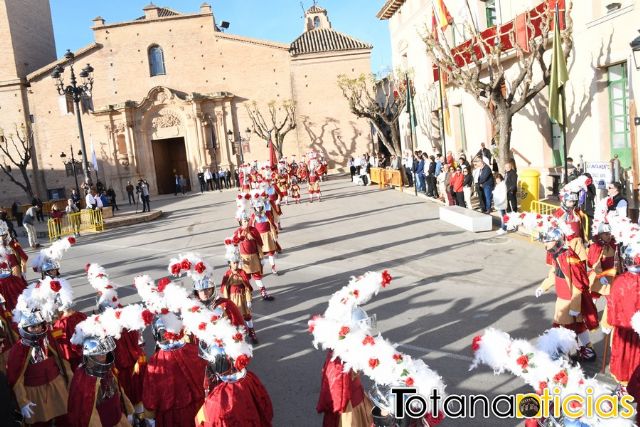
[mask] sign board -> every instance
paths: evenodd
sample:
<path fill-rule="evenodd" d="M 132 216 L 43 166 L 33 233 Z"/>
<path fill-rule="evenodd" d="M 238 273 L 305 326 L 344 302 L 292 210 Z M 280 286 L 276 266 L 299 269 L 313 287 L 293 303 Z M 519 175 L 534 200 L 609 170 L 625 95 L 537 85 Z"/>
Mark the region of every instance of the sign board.
<path fill-rule="evenodd" d="M 598 189 L 602 190 L 606 190 L 608 184 L 612 182 L 611 162 L 585 162 L 585 172 L 590 173 L 593 179 L 593 183 Z"/>

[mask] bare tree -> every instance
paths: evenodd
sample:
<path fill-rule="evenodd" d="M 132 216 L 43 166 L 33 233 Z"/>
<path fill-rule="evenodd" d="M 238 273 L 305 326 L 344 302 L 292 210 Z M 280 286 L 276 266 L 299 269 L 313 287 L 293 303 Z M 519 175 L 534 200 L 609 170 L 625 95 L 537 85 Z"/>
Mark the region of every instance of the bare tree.
<path fill-rule="evenodd" d="M 263 114 L 259 109 L 256 101 L 245 105 L 248 114 L 253 124 L 252 129 L 254 133 L 267 142 L 271 139 L 280 159 L 283 155 L 283 145 L 286 135 L 292 130 L 296 128 L 296 123 L 295 119 L 296 109 L 295 103 L 291 100 L 285 100 L 279 104 L 275 101 L 270 101 L 267 105 L 267 111 Z"/>
<path fill-rule="evenodd" d="M 363 74 L 356 78 L 350 78 L 344 75 L 338 76 L 338 84 L 349 104 L 351 110 L 357 117 L 369 119 L 383 143 L 392 155 L 400 156 L 402 152 L 400 139 L 399 118 L 406 106 L 406 89 L 404 81 L 400 81 L 391 73 L 378 81 L 375 76 Z"/>
<path fill-rule="evenodd" d="M 442 138 L 439 117 L 435 112 L 439 107 L 437 90 L 438 91 L 437 85 L 433 85 L 420 94 L 416 94 L 414 103 L 416 111 L 416 115 L 418 128 L 423 135 L 427 136 L 435 153 L 442 153 Z"/>
<path fill-rule="evenodd" d="M 21 173 L 24 183 L 17 180 L 13 175 L 11 165 L 0 161 L 0 168 L 10 180 L 24 191 L 31 200 L 34 196 L 28 173 L 28 169 L 32 156 L 32 145 L 33 133 L 29 126 L 23 124 L 19 126 L 15 124 L 15 133 L 4 134 L 4 130 L 0 129 L 0 133 L 3 134 L 0 138 L 0 151 Z"/>
<path fill-rule="evenodd" d="M 510 144 L 513 117 L 529 103 L 550 83 L 551 70 L 544 57 L 545 51 L 550 48 L 553 35 L 551 24 L 554 19 L 554 11 L 547 6 L 543 10 L 535 9 L 525 14 L 525 23 L 529 37 L 525 49 L 516 42 L 515 28 L 508 34 L 510 47 L 502 44 L 497 36 L 482 36 L 474 26 L 467 23 L 466 28 L 472 35 L 471 39 L 452 50 L 445 38 L 427 29 L 423 35 L 427 54 L 452 86 L 461 88 L 474 97 L 485 110 L 492 124 L 493 137 L 498 148 L 497 157 L 500 165 L 512 157 Z M 566 27 L 561 33 L 564 55 L 568 57 L 573 45 L 572 38 L 573 23 L 571 18 L 572 0 L 567 0 Z M 510 72 L 508 77 L 506 68 L 511 68 L 515 61 L 516 73 Z M 455 59 L 465 58 L 464 65 L 459 66 Z M 540 73 L 535 72 L 536 65 Z"/>

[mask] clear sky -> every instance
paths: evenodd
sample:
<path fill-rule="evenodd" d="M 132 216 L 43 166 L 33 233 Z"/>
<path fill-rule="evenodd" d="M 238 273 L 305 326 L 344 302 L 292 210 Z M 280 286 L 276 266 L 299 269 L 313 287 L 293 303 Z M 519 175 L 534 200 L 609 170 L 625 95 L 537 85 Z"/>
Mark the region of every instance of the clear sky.
<path fill-rule="evenodd" d="M 212 6 L 217 22 L 226 21 L 231 23 L 228 33 L 286 43 L 290 43 L 303 32 L 303 11 L 299 0 L 207 0 Z M 94 17 L 101 16 L 109 23 L 132 20 L 143 15 L 142 8 L 148 4 L 150 0 L 110 0 L 106 1 L 50 0 L 57 50 L 60 58 L 67 49 L 77 50 L 93 41 L 93 33 L 90 29 Z M 377 20 L 376 14 L 383 4 L 385 0 L 321 0 L 318 5 L 327 9 L 334 29 L 348 34 L 373 45 L 372 60 L 372 71 L 376 73 L 391 66 L 390 42 L 387 22 Z M 179 12 L 190 13 L 197 12 L 203 0 L 154 0 L 155 5 L 171 8 Z M 312 0 L 303 0 L 305 10 L 313 4 Z"/>

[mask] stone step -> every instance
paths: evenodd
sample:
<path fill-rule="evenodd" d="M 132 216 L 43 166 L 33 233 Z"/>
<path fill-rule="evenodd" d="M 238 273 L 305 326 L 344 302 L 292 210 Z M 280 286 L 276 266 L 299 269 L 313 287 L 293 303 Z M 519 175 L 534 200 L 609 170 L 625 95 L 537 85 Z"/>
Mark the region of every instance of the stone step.
<path fill-rule="evenodd" d="M 441 206 L 439 209 L 439 219 L 443 221 L 472 232 L 483 232 L 492 230 L 493 219 L 491 215 L 488 215 L 458 206 Z"/>

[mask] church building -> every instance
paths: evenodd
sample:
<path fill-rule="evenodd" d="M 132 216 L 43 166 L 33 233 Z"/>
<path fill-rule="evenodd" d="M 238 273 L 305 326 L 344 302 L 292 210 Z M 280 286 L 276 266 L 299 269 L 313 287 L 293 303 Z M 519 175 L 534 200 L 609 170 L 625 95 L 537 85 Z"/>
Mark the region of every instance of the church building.
<path fill-rule="evenodd" d="M 93 68 L 91 97 L 81 100 L 80 107 L 88 160 L 94 183 L 97 177 L 124 198 L 127 181 L 148 180 L 152 194 L 174 193 L 173 174 L 184 175 L 193 190 L 197 187 L 197 173 L 204 168 L 233 170 L 243 161 L 269 159 L 267 143 L 254 132 L 247 106 L 254 106 L 269 118 L 268 105 L 275 102 L 279 121 L 284 115 L 283 103 L 295 102 L 295 127 L 285 138 L 283 153 L 288 159 L 300 159 L 310 150 L 317 150 L 327 158 L 330 170 L 345 170 L 349 156 L 371 151 L 371 134 L 367 121 L 354 117 L 337 84 L 339 74 L 354 76 L 371 73 L 370 58 L 372 46 L 335 30 L 325 9 L 315 5 L 306 11 L 303 33 L 290 44 L 255 39 L 228 33 L 208 4 L 203 3 L 196 13 L 185 13 L 151 4 L 143 8 L 143 15 L 126 22 L 111 23 L 101 17 L 93 19 L 94 42 L 74 52 L 73 58 L 56 59 L 55 43 L 48 0 L 0 0 L 0 48 L 10 60 L 0 65 L 0 126 L 7 137 L 21 126 L 33 132 L 33 157 L 29 173 L 34 192 L 45 198 L 68 196 L 75 184 L 73 174 L 64 169 L 72 150 L 76 158 L 80 145 L 76 114 L 72 97 L 59 95 L 52 73 L 58 68 L 65 84 L 69 85 L 71 64 L 77 77 L 88 63 Z M 4 175 L 0 179 L 0 206 L 18 200 L 26 203 L 24 192 Z M 22 178 L 14 166 L 12 173 L 18 182 Z M 94 151 L 97 170 L 91 164 Z M 77 178 L 82 182 L 81 167 Z"/>

